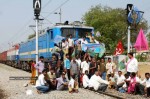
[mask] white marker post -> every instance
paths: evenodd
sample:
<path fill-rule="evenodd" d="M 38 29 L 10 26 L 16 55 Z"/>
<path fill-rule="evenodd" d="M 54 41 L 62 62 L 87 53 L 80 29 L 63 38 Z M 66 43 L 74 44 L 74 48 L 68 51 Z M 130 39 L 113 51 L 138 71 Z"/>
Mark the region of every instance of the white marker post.
<path fill-rule="evenodd" d="M 38 19 L 36 19 L 36 65 L 38 62 Z M 36 76 L 38 76 L 38 70 L 36 70 Z"/>
<path fill-rule="evenodd" d="M 130 26 L 128 26 L 128 54 L 130 51 Z"/>
<path fill-rule="evenodd" d="M 36 65 L 38 62 L 38 23 L 41 9 L 41 0 L 33 0 L 33 5 L 35 18 L 36 24 Z M 38 70 L 36 70 L 36 76 L 38 76 Z"/>

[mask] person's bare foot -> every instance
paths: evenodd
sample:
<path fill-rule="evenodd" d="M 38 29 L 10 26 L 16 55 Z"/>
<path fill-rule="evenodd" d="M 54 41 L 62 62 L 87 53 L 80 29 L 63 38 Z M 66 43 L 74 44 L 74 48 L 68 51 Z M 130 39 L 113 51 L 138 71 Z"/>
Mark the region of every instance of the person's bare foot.
<path fill-rule="evenodd" d="M 72 94 L 74 92 L 70 91 L 68 92 Z"/>

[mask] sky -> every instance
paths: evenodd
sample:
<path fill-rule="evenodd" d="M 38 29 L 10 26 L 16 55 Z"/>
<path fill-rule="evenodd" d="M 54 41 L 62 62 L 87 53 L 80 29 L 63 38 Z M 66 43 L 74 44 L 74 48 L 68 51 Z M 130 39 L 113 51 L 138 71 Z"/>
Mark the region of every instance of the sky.
<path fill-rule="evenodd" d="M 77 21 L 81 21 L 81 19 L 86 12 L 93 6 L 99 5 L 112 7 L 113 8 L 123 8 L 125 9 L 127 4 L 134 4 L 139 10 L 144 11 L 144 16 L 143 16 L 148 22 L 150 26 L 150 8 L 149 3 L 150 5 L 150 0 L 42 0 L 41 18 L 43 17 L 46 19 L 42 22 L 43 24 L 44 25 L 40 26 L 40 29 L 44 29 L 51 26 L 56 23 L 59 23 L 59 15 L 54 13 L 59 11 L 61 7 L 62 13 L 62 22 L 66 21 L 67 20 L 70 22 Z M 34 32 L 34 28 L 28 27 L 31 25 L 35 25 L 33 7 L 33 0 L 0 0 L 0 52 L 1 52 L 8 49 L 14 44 L 22 42 L 27 40 L 28 35 L 32 34 Z"/>

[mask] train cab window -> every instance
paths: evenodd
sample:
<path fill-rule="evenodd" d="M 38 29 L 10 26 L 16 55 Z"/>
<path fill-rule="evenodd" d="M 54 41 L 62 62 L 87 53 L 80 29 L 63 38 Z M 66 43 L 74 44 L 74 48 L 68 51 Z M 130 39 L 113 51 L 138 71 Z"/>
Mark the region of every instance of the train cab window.
<path fill-rule="evenodd" d="M 86 37 L 86 33 L 90 34 L 92 31 L 92 29 L 78 29 L 78 38 Z"/>
<path fill-rule="evenodd" d="M 62 28 L 61 30 L 63 38 L 64 37 L 69 37 L 70 33 L 74 39 L 76 36 L 76 29 L 74 28 Z"/>

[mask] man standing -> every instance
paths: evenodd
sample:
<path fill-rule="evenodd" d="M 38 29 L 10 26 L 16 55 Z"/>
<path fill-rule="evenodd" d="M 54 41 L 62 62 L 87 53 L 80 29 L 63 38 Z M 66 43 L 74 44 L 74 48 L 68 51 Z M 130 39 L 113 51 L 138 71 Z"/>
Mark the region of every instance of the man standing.
<path fill-rule="evenodd" d="M 70 65 L 70 71 L 71 75 L 77 75 L 78 77 L 79 73 L 79 68 L 78 64 L 75 59 L 75 57 L 73 57 L 73 58 Z"/>
<path fill-rule="evenodd" d="M 111 60 L 111 58 L 108 58 L 108 63 L 106 64 L 106 68 L 108 79 L 110 77 L 113 72 L 114 74 L 114 72 L 116 68 L 115 62 L 114 64 Z"/>
<path fill-rule="evenodd" d="M 90 43 L 94 43 L 94 38 L 92 34 L 92 32 L 89 37 L 87 33 L 87 35 L 86 38 L 87 36 L 90 40 Z"/>
<path fill-rule="evenodd" d="M 81 62 L 81 70 L 83 74 L 84 74 L 86 70 L 87 70 L 89 74 L 89 67 L 88 60 L 89 62 L 88 56 L 85 60 L 85 62 L 84 60 L 82 64 Z"/>
<path fill-rule="evenodd" d="M 98 65 L 98 69 L 102 74 L 102 79 L 106 80 L 106 65 L 104 59 L 102 57 L 100 64 Z"/>
<path fill-rule="evenodd" d="M 44 66 L 44 57 L 42 56 L 40 56 L 40 60 L 36 65 L 35 67 L 38 71 L 38 75 L 42 74 L 42 70 L 43 71 L 45 67 Z"/>
<path fill-rule="evenodd" d="M 72 36 L 71 34 L 69 39 L 68 39 L 69 51 L 69 56 L 71 56 L 73 52 L 74 44 L 74 39 L 73 41 Z"/>
<path fill-rule="evenodd" d="M 128 53 L 129 60 L 128 61 L 126 64 L 127 75 L 128 74 L 129 75 L 133 72 L 138 73 L 138 63 L 137 59 L 133 57 L 133 53 L 131 52 L 132 53 Z"/>
<path fill-rule="evenodd" d="M 69 81 L 70 79 L 70 63 L 69 56 L 70 55 L 66 54 L 66 59 L 64 61 L 64 67 L 66 70 Z"/>
<path fill-rule="evenodd" d="M 96 66 L 96 62 L 95 58 L 92 58 L 92 60 L 90 64 L 89 72 L 90 78 L 93 74 L 94 75 L 95 72 L 97 67 Z"/>

